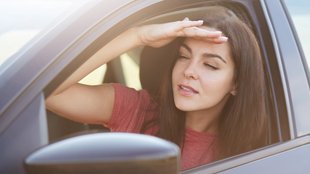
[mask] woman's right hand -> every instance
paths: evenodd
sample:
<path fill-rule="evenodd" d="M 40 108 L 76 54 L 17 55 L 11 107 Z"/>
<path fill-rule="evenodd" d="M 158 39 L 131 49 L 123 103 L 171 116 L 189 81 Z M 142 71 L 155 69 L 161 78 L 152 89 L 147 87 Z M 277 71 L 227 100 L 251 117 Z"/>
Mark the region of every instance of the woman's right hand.
<path fill-rule="evenodd" d="M 195 21 L 191 21 L 186 18 L 182 21 L 179 21 L 160 24 L 145 25 L 140 27 L 135 28 L 141 45 L 146 45 L 154 47 L 160 47 L 166 45 L 177 37 L 194 37 L 206 39 L 212 42 L 221 43 L 227 41 L 227 37 L 223 36 L 221 31 L 211 30 L 206 27 L 202 27 L 203 21 L 201 20 Z"/>

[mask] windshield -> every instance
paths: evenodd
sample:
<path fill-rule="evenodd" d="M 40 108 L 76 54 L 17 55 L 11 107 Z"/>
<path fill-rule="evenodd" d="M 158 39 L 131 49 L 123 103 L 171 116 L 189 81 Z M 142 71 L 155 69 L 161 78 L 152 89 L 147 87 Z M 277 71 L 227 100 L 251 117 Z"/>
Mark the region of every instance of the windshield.
<path fill-rule="evenodd" d="M 0 6 L 0 21 L 1 25 L 0 30 L 0 65 L 4 63 L 11 56 L 28 43 L 33 38 L 40 32 L 44 30 L 48 26 L 52 23 L 59 21 L 80 7 L 88 1 L 84 0 L 11 0 L 9 1 L 1 1 Z"/>

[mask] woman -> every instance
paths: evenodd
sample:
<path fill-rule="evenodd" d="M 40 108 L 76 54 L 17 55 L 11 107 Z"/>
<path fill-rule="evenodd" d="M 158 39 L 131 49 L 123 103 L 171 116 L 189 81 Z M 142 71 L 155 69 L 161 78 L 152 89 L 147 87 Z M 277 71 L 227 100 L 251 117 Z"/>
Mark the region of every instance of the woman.
<path fill-rule="evenodd" d="M 187 169 L 219 159 L 254 149 L 267 144 L 266 137 L 266 124 L 267 112 L 265 104 L 266 89 L 260 51 L 256 39 L 249 27 L 245 24 L 232 12 L 224 7 L 215 6 L 207 8 L 204 20 L 192 21 L 186 19 L 182 21 L 142 26 L 130 29 L 126 31 L 102 48 L 86 62 L 49 96 L 46 101 L 47 108 L 63 116 L 76 121 L 87 123 L 102 124 L 108 127 L 113 131 L 137 132 L 154 135 L 171 141 L 179 145 L 182 150 L 182 170 Z M 159 98 L 152 98 L 146 90 L 136 91 L 118 84 L 105 84 L 97 86 L 88 86 L 76 83 L 81 79 L 96 68 L 124 52 L 139 45 L 143 45 L 155 47 L 161 47 L 173 41 L 178 44 L 174 63 L 172 64 L 170 74 L 162 83 Z"/>

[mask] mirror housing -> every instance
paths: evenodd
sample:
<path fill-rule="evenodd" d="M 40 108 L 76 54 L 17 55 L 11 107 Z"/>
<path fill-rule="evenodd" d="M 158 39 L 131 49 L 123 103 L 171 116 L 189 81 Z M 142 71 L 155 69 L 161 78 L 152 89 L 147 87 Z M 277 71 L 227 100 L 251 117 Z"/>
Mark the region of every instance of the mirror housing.
<path fill-rule="evenodd" d="M 179 169 L 179 148 L 174 144 L 165 140 L 152 136 L 139 134 L 127 133 L 96 133 L 69 138 L 46 146 L 30 154 L 25 160 L 24 165 L 28 174 L 56 174 L 100 174 L 104 173 L 113 174 L 126 174 L 131 173 L 140 174 L 154 174 L 152 173 L 171 174 L 178 173 Z"/>

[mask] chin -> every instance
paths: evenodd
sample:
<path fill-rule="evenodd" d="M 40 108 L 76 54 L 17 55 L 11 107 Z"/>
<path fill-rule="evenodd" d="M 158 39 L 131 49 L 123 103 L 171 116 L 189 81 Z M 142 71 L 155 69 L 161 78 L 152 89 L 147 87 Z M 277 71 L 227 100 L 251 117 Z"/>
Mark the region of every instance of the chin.
<path fill-rule="evenodd" d="M 182 111 L 186 112 L 195 110 L 195 109 L 187 104 L 181 103 L 175 103 L 176 108 Z"/>

